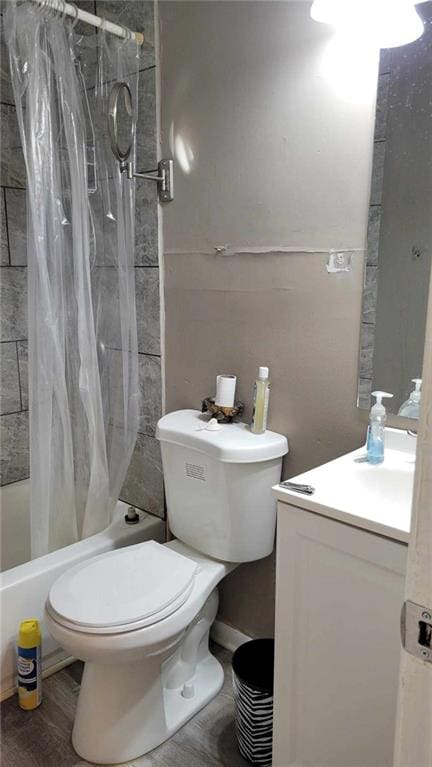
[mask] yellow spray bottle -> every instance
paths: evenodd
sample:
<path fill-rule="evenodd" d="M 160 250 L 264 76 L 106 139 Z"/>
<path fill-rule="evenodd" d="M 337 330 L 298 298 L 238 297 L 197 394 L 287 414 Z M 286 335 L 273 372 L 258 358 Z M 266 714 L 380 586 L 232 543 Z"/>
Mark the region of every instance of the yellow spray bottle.
<path fill-rule="evenodd" d="M 36 708 L 40 705 L 42 697 L 41 690 L 41 634 L 38 620 L 34 619 L 31 619 L 21 622 L 18 635 L 17 658 L 18 694 L 19 706 L 25 710 L 31 710 Z"/>

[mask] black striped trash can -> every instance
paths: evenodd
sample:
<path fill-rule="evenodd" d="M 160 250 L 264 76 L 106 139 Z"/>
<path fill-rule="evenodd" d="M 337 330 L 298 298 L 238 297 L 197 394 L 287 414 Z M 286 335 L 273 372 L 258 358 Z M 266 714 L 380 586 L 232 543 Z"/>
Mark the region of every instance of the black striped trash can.
<path fill-rule="evenodd" d="M 256 639 L 244 644 L 235 651 L 232 662 L 235 705 L 236 731 L 239 749 L 242 756 L 252 764 L 262 767 L 270 767 L 272 763 L 273 698 L 274 643 L 274 639 Z"/>

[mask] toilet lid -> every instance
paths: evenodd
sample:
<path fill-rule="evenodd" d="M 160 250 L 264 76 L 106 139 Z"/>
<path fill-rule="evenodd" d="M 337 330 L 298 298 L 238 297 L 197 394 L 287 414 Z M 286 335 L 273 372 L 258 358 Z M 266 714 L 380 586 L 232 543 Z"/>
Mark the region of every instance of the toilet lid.
<path fill-rule="evenodd" d="M 154 623 L 171 614 L 185 602 L 191 592 L 198 564 L 153 540 L 102 554 L 80 563 L 63 574 L 54 584 L 49 593 L 47 607 L 53 618 L 64 625 L 70 625 L 89 633 L 118 633 L 137 629 Z"/>

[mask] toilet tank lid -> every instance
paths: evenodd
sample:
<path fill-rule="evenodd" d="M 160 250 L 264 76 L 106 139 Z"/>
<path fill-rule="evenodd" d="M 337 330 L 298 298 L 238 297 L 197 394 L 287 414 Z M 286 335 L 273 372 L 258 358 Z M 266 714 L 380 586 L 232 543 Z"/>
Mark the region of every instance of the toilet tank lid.
<path fill-rule="evenodd" d="M 260 435 L 253 434 L 247 424 L 241 423 L 220 424 L 220 429 L 216 431 L 205 429 L 210 417 L 195 410 L 181 410 L 167 414 L 160 419 L 157 426 L 156 435 L 161 442 L 166 442 L 196 450 L 222 462 L 233 463 L 253 463 L 265 461 L 281 457 L 288 452 L 288 442 L 286 437 L 270 430 Z"/>

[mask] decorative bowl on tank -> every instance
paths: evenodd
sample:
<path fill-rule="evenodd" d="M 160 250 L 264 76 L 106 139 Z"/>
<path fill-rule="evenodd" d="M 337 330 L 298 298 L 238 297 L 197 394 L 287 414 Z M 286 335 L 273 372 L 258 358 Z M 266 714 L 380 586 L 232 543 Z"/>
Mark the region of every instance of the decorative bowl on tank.
<path fill-rule="evenodd" d="M 227 407 L 216 405 L 214 397 L 208 397 L 203 400 L 201 412 L 211 414 L 212 417 L 216 418 L 219 423 L 230 423 L 233 419 L 242 415 L 244 411 L 244 404 L 240 402 L 235 402 L 233 407 Z"/>

